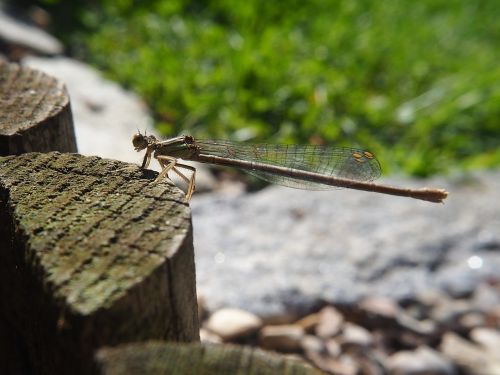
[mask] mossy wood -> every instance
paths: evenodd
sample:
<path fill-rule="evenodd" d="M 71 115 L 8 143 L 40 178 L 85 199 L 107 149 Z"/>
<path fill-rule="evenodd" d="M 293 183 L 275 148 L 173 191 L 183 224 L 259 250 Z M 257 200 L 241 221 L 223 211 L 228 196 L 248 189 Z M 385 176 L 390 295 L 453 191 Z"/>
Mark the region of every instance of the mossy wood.
<path fill-rule="evenodd" d="M 27 152 L 46 152 L 50 151 L 73 152 L 77 151 L 69 98 L 68 94 L 63 84 L 54 78 L 35 70 L 15 64 L 6 62 L 0 58 L 0 156 L 15 155 Z"/>
<path fill-rule="evenodd" d="M 322 372 L 306 364 L 303 360 L 244 346 L 205 344 L 178 344 L 154 342 L 123 345 L 116 348 L 104 348 L 99 351 L 97 357 L 101 375 L 127 375 L 138 374 L 137 369 L 141 369 L 140 373 L 144 375 L 163 374 L 196 375 L 232 375 L 236 374 L 285 375 L 303 375 L 322 374 Z"/>
<path fill-rule="evenodd" d="M 112 160 L 53 152 L 45 154 L 29 153 L 18 156 L 0 157 L 0 345 L 0 373 L 78 374 L 95 372 L 93 360 L 96 348 L 152 339 L 185 342 L 199 340 L 190 211 L 178 189 L 167 183 L 151 184 L 157 173 Z"/>

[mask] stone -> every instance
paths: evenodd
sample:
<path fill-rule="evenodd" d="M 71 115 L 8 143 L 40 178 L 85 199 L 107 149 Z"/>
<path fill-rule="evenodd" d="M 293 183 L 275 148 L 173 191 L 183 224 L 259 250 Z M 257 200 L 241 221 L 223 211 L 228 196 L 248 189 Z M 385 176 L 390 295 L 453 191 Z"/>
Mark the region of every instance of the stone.
<path fill-rule="evenodd" d="M 344 350 L 349 347 L 368 348 L 374 344 L 374 339 L 371 333 L 366 329 L 358 325 L 351 323 L 345 323 L 342 330 L 342 334 L 339 340 Z"/>
<path fill-rule="evenodd" d="M 357 360 L 351 356 L 347 354 L 343 354 L 338 358 L 330 361 L 328 370 L 333 374 L 346 375 L 357 375 L 360 371 L 360 367 Z"/>
<path fill-rule="evenodd" d="M 387 372 L 392 375 L 422 375 L 426 374 L 433 375 L 453 375 L 457 373 L 452 363 L 438 352 L 429 347 L 423 346 L 413 351 L 399 351 L 387 358 L 386 363 Z"/>
<path fill-rule="evenodd" d="M 492 285 L 488 283 L 482 283 L 477 286 L 474 292 L 473 301 L 473 305 L 484 311 L 492 309 L 496 306 L 500 305 L 500 285 Z"/>
<path fill-rule="evenodd" d="M 332 337 L 340 333 L 344 319 L 343 315 L 336 309 L 332 306 L 326 306 L 320 311 L 319 316 L 319 322 L 316 328 L 316 333 L 319 337 L 323 338 L 327 338 Z"/>
<path fill-rule="evenodd" d="M 440 351 L 466 374 L 496 375 L 500 373 L 500 360 L 480 346 L 476 345 L 471 342 L 466 340 L 452 332 L 447 332 L 443 335 L 440 347 Z"/>
<path fill-rule="evenodd" d="M 463 315 L 458 319 L 458 323 L 461 329 L 461 331 L 468 332 L 475 328 L 483 326 L 486 324 L 486 317 L 485 313 L 477 311 L 471 311 Z"/>
<path fill-rule="evenodd" d="M 481 346 L 490 352 L 500 360 L 500 334 L 499 330 L 491 328 L 485 327 L 481 327 L 479 328 L 475 328 L 470 332 L 470 336 L 473 341 Z"/>
<path fill-rule="evenodd" d="M 307 334 L 302 338 L 301 345 L 302 349 L 306 355 L 310 354 L 311 353 L 315 353 L 320 354 L 325 352 L 326 348 L 325 343 L 319 338 L 316 336 Z"/>
<path fill-rule="evenodd" d="M 298 352 L 302 347 L 302 341 L 305 335 L 304 329 L 297 325 L 276 325 L 274 326 L 266 326 L 261 329 L 259 337 L 260 346 L 265 349 L 283 352 Z"/>
<path fill-rule="evenodd" d="M 492 326 L 500 326 L 500 305 L 497 306 L 487 311 L 486 316 L 487 325 Z"/>
<path fill-rule="evenodd" d="M 63 44 L 55 38 L 33 24 L 29 24 L 25 22 L 20 21 L 6 13 L 0 8 L 0 39 L 10 44 L 45 55 L 60 55 L 63 51 Z"/>
<path fill-rule="evenodd" d="M 365 298 L 359 302 L 359 308 L 367 314 L 371 316 L 381 317 L 389 319 L 396 319 L 400 312 L 400 308 L 394 300 L 389 298 L 377 296 L 378 297 L 369 297 Z"/>
<path fill-rule="evenodd" d="M 326 349 L 326 350 L 331 357 L 337 357 L 341 354 L 342 350 L 340 345 L 335 339 L 329 338 L 330 339 L 326 339 L 324 344 Z"/>
<path fill-rule="evenodd" d="M 314 332 L 316 328 L 320 321 L 320 314 L 318 313 L 314 313 L 306 316 L 295 322 L 294 324 L 298 325 L 302 327 L 306 333 L 310 333 Z"/>
<path fill-rule="evenodd" d="M 431 318 L 440 325 L 451 329 L 455 329 L 458 327 L 461 317 L 475 310 L 474 306 L 472 306 L 469 300 L 462 299 L 460 300 L 449 300 L 448 303 L 438 304 L 435 309 L 433 309 L 431 314 Z"/>
<path fill-rule="evenodd" d="M 221 337 L 223 341 L 229 341 L 248 336 L 256 332 L 262 325 L 262 321 L 258 316 L 243 310 L 232 308 L 224 308 L 213 313 L 208 319 L 205 324 L 205 328 Z"/>
<path fill-rule="evenodd" d="M 200 331 L 200 340 L 201 342 L 214 343 L 219 344 L 217 343 L 222 343 L 222 339 L 217 335 L 216 334 L 209 331 L 207 329 L 201 328 Z"/>

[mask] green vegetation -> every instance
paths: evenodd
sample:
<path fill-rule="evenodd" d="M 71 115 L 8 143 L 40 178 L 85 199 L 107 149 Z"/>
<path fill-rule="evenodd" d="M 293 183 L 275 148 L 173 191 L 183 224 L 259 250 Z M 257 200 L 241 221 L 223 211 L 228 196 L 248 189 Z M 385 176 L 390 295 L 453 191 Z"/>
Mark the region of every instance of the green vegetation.
<path fill-rule="evenodd" d="M 71 8 L 63 1 L 45 1 L 55 18 L 75 21 L 62 24 L 73 48 L 111 77 L 139 93 L 153 109 L 159 130 L 168 137 L 182 132 L 204 137 L 256 141 L 299 143 L 312 142 L 362 146 L 377 154 L 385 170 L 403 170 L 410 174 L 422 176 L 457 168 L 493 167 L 500 164 L 500 1 L 441 0 L 333 1 L 283 1 L 249 0 L 240 2 L 225 0 L 191 2 L 186 0 L 100 1 L 89 8 L 87 1 L 73 2 Z"/>

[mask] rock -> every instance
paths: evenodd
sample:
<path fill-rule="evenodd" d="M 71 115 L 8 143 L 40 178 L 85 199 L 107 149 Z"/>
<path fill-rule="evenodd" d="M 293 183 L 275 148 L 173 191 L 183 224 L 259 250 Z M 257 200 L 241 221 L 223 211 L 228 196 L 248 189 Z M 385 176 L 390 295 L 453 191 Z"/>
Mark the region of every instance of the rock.
<path fill-rule="evenodd" d="M 331 357 L 338 357 L 341 353 L 342 352 L 341 348 L 339 344 L 336 340 L 329 338 L 331 339 L 326 339 L 324 344 L 326 349 L 326 350 Z"/>
<path fill-rule="evenodd" d="M 434 336 L 438 334 L 438 329 L 437 324 L 433 321 L 429 319 L 419 321 L 404 313 L 401 313 L 397 320 L 400 328 L 416 335 L 425 337 L 429 338 Z"/>
<path fill-rule="evenodd" d="M 496 306 L 500 305 L 500 286 L 496 286 L 485 283 L 480 283 L 477 287 L 474 293 L 473 300 L 473 304 L 478 308 L 484 311 L 490 310 Z"/>
<path fill-rule="evenodd" d="M 475 312 L 475 307 L 471 305 L 471 301 L 463 299 L 461 300 L 450 300 L 446 303 L 438 304 L 435 309 L 433 309 L 431 314 L 431 318 L 441 326 L 446 327 L 451 330 L 454 330 L 458 328 L 461 317 L 471 312 Z"/>
<path fill-rule="evenodd" d="M 310 353 L 320 354 L 324 354 L 326 350 L 325 342 L 316 336 L 312 335 L 304 335 L 301 342 L 301 346 L 307 357 Z"/>
<path fill-rule="evenodd" d="M 497 329 L 482 327 L 484 328 L 475 328 L 470 332 L 470 336 L 473 341 L 483 347 L 499 360 L 500 360 L 500 333 Z"/>
<path fill-rule="evenodd" d="M 369 331 L 362 327 L 351 323 L 345 323 L 342 330 L 342 334 L 339 340 L 344 350 L 353 347 L 365 349 L 373 345 L 374 344 L 374 340 L 372 335 Z"/>
<path fill-rule="evenodd" d="M 331 306 L 327 306 L 322 309 L 319 314 L 319 322 L 316 328 L 316 333 L 319 337 L 323 338 L 327 338 L 332 337 L 338 334 L 341 330 L 344 319 L 342 315 L 338 310 Z"/>
<path fill-rule="evenodd" d="M 492 326 L 500 326 L 500 305 L 497 306 L 487 311 L 486 316 L 487 325 Z"/>
<path fill-rule="evenodd" d="M 221 337 L 223 341 L 235 340 L 236 339 L 248 336 L 256 332 L 262 325 L 261 319 L 255 315 L 240 309 L 228 308 L 224 308 L 213 313 L 206 322 L 205 328 Z"/>
<path fill-rule="evenodd" d="M 305 335 L 303 328 L 297 325 L 278 325 L 274 326 L 266 326 L 261 329 L 260 334 L 260 346 L 265 349 L 283 352 L 295 352 L 300 350 L 302 346 L 302 341 Z"/>
<path fill-rule="evenodd" d="M 320 320 L 320 314 L 318 313 L 313 313 L 315 314 L 310 314 L 295 322 L 294 324 L 298 325 L 302 327 L 306 333 L 310 333 L 314 332 Z"/>
<path fill-rule="evenodd" d="M 359 308 L 369 316 L 376 318 L 383 318 L 387 319 L 396 320 L 400 312 L 400 308 L 394 300 L 389 298 L 377 296 L 378 297 L 371 297 L 365 298 L 359 302 Z"/>
<path fill-rule="evenodd" d="M 445 358 L 439 353 L 432 349 L 424 346 L 419 348 L 414 351 L 403 351 L 397 352 L 389 357 L 386 362 L 387 372 L 392 375 L 422 375 L 426 374 L 433 375 L 451 375 L 456 374 L 456 370 L 451 362 Z"/>
<path fill-rule="evenodd" d="M 356 360 L 348 354 L 344 354 L 337 359 L 333 359 L 329 362 L 327 370 L 334 374 L 345 375 L 355 375 L 359 373 L 360 369 L 358 364 Z"/>
<path fill-rule="evenodd" d="M 201 328 L 200 331 L 200 340 L 201 342 L 214 343 L 222 343 L 222 339 L 217 335 L 216 334 L 209 331 L 207 329 Z"/>
<path fill-rule="evenodd" d="M 460 327 L 460 330 L 464 332 L 468 332 L 475 328 L 483 326 L 486 324 L 486 315 L 481 312 L 468 312 L 463 315 L 458 319 L 458 323 Z"/>
<path fill-rule="evenodd" d="M 500 374 L 500 362 L 498 359 L 483 348 L 464 339 L 452 332 L 448 332 L 443 335 L 440 347 L 440 351 L 460 368 L 465 374 L 480 375 L 496 375 Z"/>
<path fill-rule="evenodd" d="M 46 55 L 60 55 L 63 51 L 63 46 L 61 42 L 36 26 L 19 20 L 9 15 L 0 7 L 0 40 L 2 40 L 8 44 L 15 46 L 41 54 Z M 21 56 L 13 56 L 15 58 Z"/>

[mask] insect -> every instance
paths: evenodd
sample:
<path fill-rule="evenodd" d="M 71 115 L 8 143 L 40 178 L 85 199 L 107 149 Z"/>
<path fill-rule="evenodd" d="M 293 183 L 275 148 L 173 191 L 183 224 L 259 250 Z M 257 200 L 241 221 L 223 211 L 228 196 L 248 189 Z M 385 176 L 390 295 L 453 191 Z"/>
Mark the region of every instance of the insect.
<path fill-rule="evenodd" d="M 179 159 L 239 168 L 269 182 L 300 189 L 321 190 L 336 188 L 347 188 L 407 197 L 438 203 L 446 199 L 448 194 L 444 189 L 426 188 L 417 189 L 396 187 L 373 183 L 381 174 L 380 165 L 374 154 L 365 150 L 350 148 L 310 145 L 247 144 L 228 141 L 196 140 L 191 136 L 180 136 L 162 141 L 151 135 L 138 133 L 133 136 L 132 142 L 136 151 L 147 150 L 140 168 L 147 168 L 153 156 L 158 161 L 162 169 L 155 181 L 158 182 L 167 177 L 169 172 L 173 171 L 187 183 L 186 201 L 190 200 L 195 188 L 195 179 L 196 171 L 194 167 L 178 162 Z M 180 169 L 185 169 L 192 172 L 189 178 Z"/>

